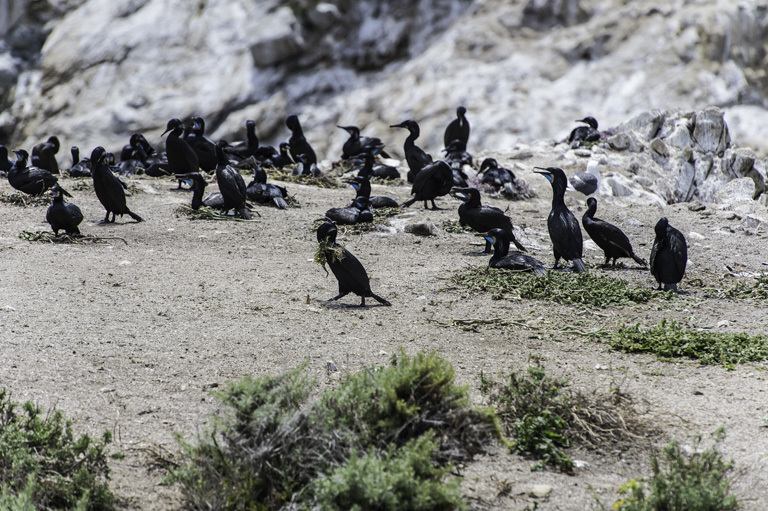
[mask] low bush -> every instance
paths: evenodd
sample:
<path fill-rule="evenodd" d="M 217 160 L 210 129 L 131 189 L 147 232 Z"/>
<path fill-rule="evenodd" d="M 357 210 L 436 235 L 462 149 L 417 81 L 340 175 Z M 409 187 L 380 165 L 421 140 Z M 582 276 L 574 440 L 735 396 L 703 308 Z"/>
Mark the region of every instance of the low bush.
<path fill-rule="evenodd" d="M 61 412 L 57 411 L 46 415 L 32 402 L 27 402 L 20 406 L 12 401 L 5 390 L 0 390 L 0 482 L 0 509 L 24 510 L 33 509 L 67 510 L 72 509 L 93 511 L 114 509 L 114 497 L 108 487 L 109 469 L 104 447 L 111 442 L 111 434 L 108 430 L 99 441 L 85 435 L 75 438 L 70 421 L 65 420 Z"/>
<path fill-rule="evenodd" d="M 620 491 L 624 496 L 614 504 L 613 509 L 624 511 L 730 511 L 738 508 L 737 498 L 730 493 L 730 484 L 726 475 L 732 468 L 731 463 L 725 462 L 717 449 L 717 444 L 725 437 L 722 429 L 716 433 L 715 444 L 712 448 L 699 451 L 701 439 L 697 441 L 693 454 L 687 455 L 675 441 L 663 449 L 662 460 L 655 456 L 651 460 L 652 477 L 647 481 L 634 479 L 623 485 Z"/>
<path fill-rule="evenodd" d="M 277 510 L 293 505 L 316 506 L 316 500 L 322 498 L 324 502 L 347 502 L 352 488 L 367 484 L 365 477 L 382 483 L 359 497 L 373 503 L 389 484 L 393 484 L 392 507 L 359 504 L 359 509 L 418 509 L 415 494 L 423 491 L 446 505 L 430 509 L 459 509 L 452 482 L 444 480 L 451 461 L 470 457 L 500 435 L 492 411 L 470 409 L 466 388 L 455 386 L 452 365 L 434 353 L 421 353 L 411 358 L 400 351 L 389 367 L 372 367 L 347 377 L 337 390 L 328 391 L 315 400 L 309 400 L 314 384 L 305 377 L 306 367 L 301 367 L 277 377 L 247 378 L 231 384 L 217 396 L 226 407 L 192 443 L 180 438 L 183 463 L 172 471 L 170 479 L 180 483 L 189 506 L 194 509 L 244 510 L 249 509 Z M 383 470 L 392 478 L 377 479 Z M 406 474 L 411 474 L 411 487 L 405 484 Z"/>

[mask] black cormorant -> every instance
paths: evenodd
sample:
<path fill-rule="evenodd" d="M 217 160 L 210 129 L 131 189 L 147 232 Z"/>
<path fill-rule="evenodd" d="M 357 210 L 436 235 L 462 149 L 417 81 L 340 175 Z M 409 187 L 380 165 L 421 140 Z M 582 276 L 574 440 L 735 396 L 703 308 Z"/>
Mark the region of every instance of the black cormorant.
<path fill-rule="evenodd" d="M 350 136 L 348 140 L 344 143 L 342 150 L 342 159 L 347 159 L 364 152 L 369 152 L 372 154 L 379 154 L 386 158 L 390 158 L 389 154 L 384 151 L 385 144 L 379 138 L 362 136 L 361 138 L 359 127 L 355 126 L 336 126 L 346 131 Z"/>
<path fill-rule="evenodd" d="M 286 188 L 267 183 L 267 176 L 265 171 L 258 165 L 254 170 L 254 179 L 246 186 L 246 193 L 248 200 L 256 202 L 260 204 L 271 204 L 280 209 L 287 209 L 288 205 L 287 201 L 288 195 Z"/>
<path fill-rule="evenodd" d="M 655 238 L 650 257 L 650 271 L 659 284 L 659 289 L 677 291 L 677 285 L 684 276 L 687 263 L 687 245 L 684 235 L 676 229 L 670 226 L 666 217 L 662 217 L 655 226 Z"/>
<path fill-rule="evenodd" d="M 582 225 L 592 240 L 604 251 L 605 259 L 604 265 L 608 265 L 611 258 L 615 267 L 617 258 L 622 258 L 629 257 L 642 266 L 647 268 L 647 263 L 634 253 L 630 242 L 625 233 L 618 227 L 603 220 L 594 218 L 597 207 L 597 200 L 591 196 L 587 201 L 588 208 L 582 218 Z"/>
<path fill-rule="evenodd" d="M 231 157 L 237 161 L 241 161 L 253 156 L 258 161 L 262 162 L 268 159 L 278 156 L 278 153 L 273 146 L 261 146 L 256 131 L 256 123 L 252 120 L 246 120 L 246 140 L 243 142 L 235 143 L 225 148 L 225 152 Z"/>
<path fill-rule="evenodd" d="M 8 172 L 7 177 L 10 185 L 14 188 L 25 193 L 32 195 L 40 195 L 57 183 L 58 178 L 47 170 L 36 167 L 27 167 L 29 155 L 26 150 L 21 149 L 12 151 L 17 155 L 17 159 L 13 164 Z"/>
<path fill-rule="evenodd" d="M 297 154 L 297 162 L 292 172 L 293 175 L 307 175 L 315 177 L 320 177 L 323 175 L 316 163 L 310 163 L 304 154 Z"/>
<path fill-rule="evenodd" d="M 500 269 L 507 269 L 519 271 L 532 271 L 538 275 L 542 275 L 546 274 L 546 270 L 542 262 L 531 256 L 515 251 L 509 252 L 510 239 L 507 232 L 503 229 L 495 228 L 482 235 L 487 242 L 492 244 L 494 248 L 494 253 L 489 262 L 489 267 Z"/>
<path fill-rule="evenodd" d="M 317 240 L 321 245 L 322 255 L 339 283 L 339 294 L 328 301 L 336 301 L 350 293 L 353 293 L 361 297 L 360 307 L 365 306 L 365 297 L 372 297 L 381 304 L 387 306 L 392 305 L 388 301 L 375 294 L 371 291 L 369 278 L 365 269 L 358 259 L 350 252 L 336 243 L 337 227 L 331 222 L 325 222 L 317 228 Z"/>
<path fill-rule="evenodd" d="M 196 153 L 187 141 L 183 139 L 184 126 L 181 120 L 174 118 L 167 122 L 167 128 L 161 136 L 169 133 L 166 142 L 166 155 L 171 172 L 176 175 L 192 173 L 196 172 L 200 169 L 199 160 Z M 181 188 L 182 181 L 180 178 L 178 187 Z"/>
<path fill-rule="evenodd" d="M 217 160 L 215 148 L 215 144 L 205 136 L 205 122 L 202 117 L 196 116 L 193 117 L 190 132 L 185 138 L 187 142 L 192 148 L 197 156 L 200 168 L 205 171 L 209 172 L 214 171 L 217 165 Z"/>
<path fill-rule="evenodd" d="M 10 169 L 13 163 L 9 158 L 8 150 L 6 146 L 0 144 L 0 177 L 5 177 Z"/>
<path fill-rule="evenodd" d="M 446 162 L 441 160 L 427 165 L 417 174 L 412 186 L 411 192 L 415 196 L 402 204 L 404 208 L 408 207 L 415 202 L 419 200 L 423 200 L 425 209 L 429 209 L 426 201 L 431 201 L 433 210 L 441 209 L 436 206 L 434 199 L 439 196 L 443 196 L 448 194 L 453 186 L 453 173 L 451 168 Z"/>
<path fill-rule="evenodd" d="M 46 142 L 39 143 L 33 147 L 30 159 L 31 166 L 40 168 L 48 171 L 54 174 L 60 174 L 59 166 L 55 155 L 57 154 L 60 148 L 60 144 L 59 139 L 55 136 L 50 136 Z"/>
<path fill-rule="evenodd" d="M 506 183 L 514 183 L 516 179 L 514 173 L 510 170 L 499 166 L 497 160 L 493 158 L 487 158 L 482 161 L 478 174 L 482 174 L 481 183 L 492 187 L 496 190 L 503 188 Z"/>
<path fill-rule="evenodd" d="M 576 121 L 577 122 L 585 123 L 587 125 L 577 127 L 572 130 L 568 138 L 568 143 L 581 142 L 594 142 L 600 140 L 600 133 L 598 130 L 598 121 L 593 117 L 589 116 Z"/>
<path fill-rule="evenodd" d="M 228 211 L 232 209 L 243 219 L 251 219 L 251 216 L 246 207 L 246 202 L 247 196 L 245 183 L 240 173 L 229 164 L 229 160 L 226 154 L 224 153 L 222 144 L 217 144 L 216 147 L 217 162 L 216 171 L 217 184 L 224 200 L 224 210 Z"/>
<path fill-rule="evenodd" d="M 465 116 L 466 112 L 466 107 L 460 106 L 456 109 L 457 118 L 450 122 L 444 133 L 444 147 L 447 149 L 452 142 L 459 139 L 463 144 L 465 151 L 468 144 L 468 140 L 470 135 L 470 125 Z"/>
<path fill-rule="evenodd" d="M 285 119 L 286 127 L 291 130 L 292 134 L 288 142 L 291 156 L 295 162 L 300 161 L 299 155 L 303 155 L 304 160 L 308 165 L 317 164 L 317 158 L 315 153 L 311 146 L 306 139 L 298 118 L 296 115 L 290 115 Z"/>
<path fill-rule="evenodd" d="M 466 225 L 478 232 L 484 233 L 496 228 L 504 230 L 507 234 L 508 241 L 511 240 L 519 250 L 525 252 L 526 250 L 516 239 L 513 232 L 513 225 L 510 218 L 500 209 L 495 207 L 482 205 L 480 193 L 476 188 L 455 188 L 451 191 L 453 196 L 463 201 L 458 210 L 461 225 Z M 485 253 L 491 253 L 491 242 L 486 239 Z"/>
<path fill-rule="evenodd" d="M 326 211 L 325 217 L 337 224 L 346 225 L 351 225 L 365 223 L 371 223 L 373 220 L 373 215 L 370 206 L 369 201 L 367 197 L 359 196 L 353 202 L 351 206 L 343 208 L 331 208 Z"/>
<path fill-rule="evenodd" d="M 368 197 L 372 208 L 377 209 L 387 207 L 398 207 L 397 200 L 391 197 L 383 196 L 371 196 L 370 176 L 375 174 L 373 173 L 374 165 L 374 157 L 371 153 L 365 152 L 355 156 L 358 161 L 362 160 L 364 163 L 362 168 L 358 173 L 356 177 L 348 180 L 349 184 L 356 190 L 358 196 L 364 196 Z"/>
<path fill-rule="evenodd" d="M 106 151 L 103 147 L 99 146 L 91 152 L 92 175 L 94 190 L 101 204 L 105 207 L 106 213 L 103 223 L 115 222 L 115 215 L 121 215 L 128 214 L 132 218 L 138 222 L 144 221 L 141 217 L 133 212 L 127 207 L 126 202 L 125 188 L 119 179 L 110 169 L 105 160 Z M 108 219 L 111 212 L 112 220 Z"/>
<path fill-rule="evenodd" d="M 53 194 L 53 200 L 46 213 L 46 220 L 50 225 L 56 237 L 58 234 L 59 230 L 64 230 L 69 235 L 80 235 L 79 226 L 83 219 L 83 215 L 79 207 L 74 204 L 64 200 L 64 195 L 71 197 L 71 195 L 56 183 L 50 190 Z"/>
<path fill-rule="evenodd" d="M 79 149 L 77 146 L 71 146 L 72 165 L 68 173 L 73 177 L 91 177 L 91 163 L 89 158 L 85 158 L 81 159 Z"/>
<path fill-rule="evenodd" d="M 561 258 L 572 261 L 574 272 L 579 273 L 587 270 L 583 262 L 583 239 L 578 220 L 565 204 L 564 197 L 567 181 L 566 176 L 562 169 L 555 167 L 544 168 L 535 167 L 537 173 L 542 175 L 550 181 L 553 193 L 551 210 L 548 217 L 548 229 L 553 246 L 555 261 L 554 269 L 558 269 L 558 263 Z"/>
<path fill-rule="evenodd" d="M 270 157 L 265 159 L 262 163 L 266 166 L 271 166 L 277 169 L 281 169 L 294 163 L 290 155 L 290 145 L 284 142 L 279 144 L 279 154 Z"/>
<path fill-rule="evenodd" d="M 163 177 L 171 174 L 170 165 L 168 161 L 166 152 L 158 152 L 153 148 L 142 134 L 136 133 L 130 137 L 129 145 L 133 148 L 132 158 L 141 162 L 144 169 L 144 173 L 151 177 Z"/>
<path fill-rule="evenodd" d="M 432 157 L 415 144 L 415 140 L 420 136 L 420 129 L 416 121 L 410 120 L 406 120 L 399 124 L 389 126 L 392 128 L 404 128 L 408 130 L 409 134 L 404 143 L 404 153 L 409 169 L 406 180 L 410 183 L 414 183 L 416 177 L 421 170 L 433 161 Z"/>

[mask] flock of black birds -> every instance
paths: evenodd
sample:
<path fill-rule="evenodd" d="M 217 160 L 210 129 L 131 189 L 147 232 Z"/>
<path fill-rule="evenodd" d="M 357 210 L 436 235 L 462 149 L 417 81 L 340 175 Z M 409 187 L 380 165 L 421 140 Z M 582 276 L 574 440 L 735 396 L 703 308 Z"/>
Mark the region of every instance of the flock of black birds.
<path fill-rule="evenodd" d="M 292 136 L 276 148 L 260 145 L 254 120 L 246 121 L 246 140 L 232 145 L 223 139 L 215 143 L 205 136 L 205 121 L 195 116 L 189 125 L 174 117 L 166 125 L 166 151 L 158 152 L 142 134 L 134 134 L 121 152 L 120 163 L 101 146 L 94 148 L 89 158 L 80 159 L 79 148 L 71 147 L 72 165 L 68 171 L 72 177 L 91 176 L 95 195 L 107 211 L 103 223 L 115 222 L 115 215 L 128 215 L 138 223 L 144 219 L 127 207 L 127 185 L 121 176 L 142 173 L 153 177 L 174 176 L 180 189 L 185 182 L 192 192 L 191 208 L 195 210 L 205 206 L 250 220 L 247 200 L 284 209 L 288 207 L 286 188 L 268 183 L 264 166 L 280 169 L 293 165 L 293 175 L 321 176 L 315 151 L 307 141 L 297 115 L 289 115 L 284 121 Z M 447 127 L 444 134 L 445 158 L 436 161 L 415 143 L 421 133 L 417 122 L 409 119 L 390 127 L 408 130 L 404 151 L 412 197 L 399 205 L 393 197 L 371 196 L 370 178 L 393 179 L 401 177 L 397 169 L 376 159 L 389 158 L 380 139 L 362 136 L 357 126 L 337 126 L 350 136 L 343 146 L 341 158 L 358 171 L 356 176 L 343 179 L 355 189 L 356 195 L 350 206 L 329 209 L 316 233 L 323 253 L 339 284 L 339 294 L 330 300 L 334 301 L 352 292 L 362 298 L 361 307 L 369 296 L 386 306 L 391 304 L 371 291 L 368 275 L 358 259 L 336 243 L 337 225 L 373 222 L 373 209 L 404 207 L 423 200 L 425 209 L 438 209 L 434 199 L 450 194 L 462 201 L 458 209 L 460 224 L 478 232 L 486 242 L 484 253 L 491 254 L 490 267 L 545 274 L 545 265 L 530 255 L 514 236 L 512 220 L 499 208 L 482 205 L 479 188 L 469 186 L 463 165 L 472 165 L 472 156 L 466 151 L 471 129 L 464 106 L 457 108 L 457 116 Z M 7 148 L 0 145 L 0 173 L 4 172 L 11 186 L 26 195 L 40 195 L 49 190 L 53 197 L 45 217 L 57 237 L 60 230 L 77 237 L 83 217 L 81 210 L 63 197 L 71 195 L 58 184 L 59 167 L 56 155 L 60 148 L 58 137 L 50 136 L 47 141 L 34 146 L 31 157 L 24 149 L 15 150 L 16 161 L 9 161 Z M 549 180 L 552 188 L 552 204 L 547 223 L 555 260 L 554 269 L 558 269 L 561 259 L 573 263 L 569 269 L 577 273 L 587 271 L 583 259 L 583 239 L 579 222 L 563 200 L 570 181 L 559 167 L 535 167 L 534 171 Z M 627 235 L 616 226 L 595 217 L 599 176 L 584 172 L 570 184 L 589 196 L 581 224 L 592 239 L 604 252 L 606 265 L 621 258 L 631 258 L 645 268 L 648 264 L 634 253 Z M 687 260 L 687 247 L 685 237 L 662 217 L 655 226 L 655 238 L 650 256 L 650 270 L 662 290 L 674 290 L 683 277 Z M 502 167 L 491 157 L 481 163 L 477 183 L 496 190 L 517 181 L 513 172 Z M 597 120 L 587 117 L 579 121 L 587 125 L 574 128 L 567 140 L 571 145 L 600 140 Z M 220 192 L 203 197 L 208 182 L 201 172 L 214 174 Z M 239 170 L 252 169 L 255 177 L 247 186 Z M 511 242 L 518 250 L 509 251 Z"/>

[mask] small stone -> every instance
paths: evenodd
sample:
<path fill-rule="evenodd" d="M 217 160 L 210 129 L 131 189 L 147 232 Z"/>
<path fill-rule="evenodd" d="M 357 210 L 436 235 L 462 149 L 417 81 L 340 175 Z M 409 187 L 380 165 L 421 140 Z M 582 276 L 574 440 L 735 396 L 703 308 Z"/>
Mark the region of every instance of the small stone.
<path fill-rule="evenodd" d="M 536 498 L 544 498 L 550 495 L 553 489 L 552 486 L 540 484 L 541 485 L 534 485 L 529 492 L 529 496 Z"/>
<path fill-rule="evenodd" d="M 689 239 L 699 241 L 704 240 L 705 238 L 702 234 L 692 231 L 688 234 Z"/>
<path fill-rule="evenodd" d="M 339 371 L 338 370 L 337 366 L 335 364 L 332 360 L 328 360 L 326 364 L 326 368 L 328 373 L 335 372 Z"/>
<path fill-rule="evenodd" d="M 581 460 L 573 460 L 574 467 L 578 469 L 583 469 L 588 467 L 589 463 L 585 461 Z"/>
<path fill-rule="evenodd" d="M 701 202 L 697 200 L 690 202 L 687 206 L 690 211 L 696 212 L 703 211 L 706 209 L 706 205 L 705 205 Z"/>
<path fill-rule="evenodd" d="M 742 221 L 742 225 L 746 228 L 751 229 L 761 228 L 765 229 L 768 228 L 768 219 L 760 216 L 747 214 Z"/>
<path fill-rule="evenodd" d="M 717 323 L 717 327 L 726 327 L 729 325 L 729 321 L 727 320 L 722 320 Z"/>
<path fill-rule="evenodd" d="M 437 229 L 435 225 L 428 219 L 422 220 L 416 220 L 410 223 L 405 225 L 404 230 L 405 232 L 420 236 L 438 236 L 439 234 Z"/>

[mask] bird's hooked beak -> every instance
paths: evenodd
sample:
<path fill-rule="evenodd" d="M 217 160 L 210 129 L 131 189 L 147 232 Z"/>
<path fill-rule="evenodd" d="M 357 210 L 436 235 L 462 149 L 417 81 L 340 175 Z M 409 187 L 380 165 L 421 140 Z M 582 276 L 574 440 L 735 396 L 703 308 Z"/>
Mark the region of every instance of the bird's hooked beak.
<path fill-rule="evenodd" d="M 350 133 L 350 128 L 345 126 L 337 125 L 338 128 L 342 129 L 348 133 Z"/>
<path fill-rule="evenodd" d="M 391 125 L 390 124 L 390 128 L 406 128 L 405 121 L 399 124 Z"/>
<path fill-rule="evenodd" d="M 463 201 L 467 201 L 469 198 L 469 196 L 467 192 L 457 188 L 453 188 L 450 193 L 454 197 L 459 199 Z"/>
<path fill-rule="evenodd" d="M 539 167 L 534 167 L 534 172 L 535 172 L 545 177 L 548 181 L 552 182 L 553 178 L 552 174 L 548 169 Z"/>
<path fill-rule="evenodd" d="M 174 129 L 175 128 L 167 128 L 161 135 L 161 137 L 166 135 L 168 133 Z"/>
<path fill-rule="evenodd" d="M 18 150 L 14 150 L 12 151 L 16 156 L 17 161 L 22 159 L 21 153 Z"/>

